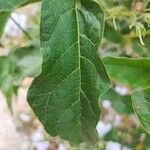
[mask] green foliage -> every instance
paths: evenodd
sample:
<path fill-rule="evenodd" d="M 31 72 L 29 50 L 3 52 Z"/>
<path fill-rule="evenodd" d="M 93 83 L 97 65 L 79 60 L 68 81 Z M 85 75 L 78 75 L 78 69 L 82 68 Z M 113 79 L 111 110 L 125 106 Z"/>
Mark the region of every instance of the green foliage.
<path fill-rule="evenodd" d="M 39 74 L 40 73 L 41 59 L 41 55 L 39 50 L 37 47 L 30 45 L 32 46 L 27 47 L 17 48 L 12 51 L 9 55 L 10 56 L 1 56 L 0 59 L 0 86 L 1 90 L 5 93 L 9 101 L 9 105 L 13 94 L 14 88 L 16 89 L 21 83 L 25 77 L 33 77 Z"/>
<path fill-rule="evenodd" d="M 9 17 L 10 13 L 8 12 L 4 13 L 0 13 L 0 38 L 2 36 L 5 25 Z"/>
<path fill-rule="evenodd" d="M 131 98 L 131 97 L 132 96 L 128 95 L 123 96 L 119 94 L 113 89 L 110 89 L 100 97 L 102 98 L 100 99 L 104 100 L 106 99 L 111 101 L 112 106 L 116 112 L 118 112 L 120 114 L 129 114 L 133 113 Z"/>
<path fill-rule="evenodd" d="M 122 38 L 121 34 L 118 32 L 112 27 L 108 24 L 106 22 L 105 29 L 104 36 L 106 39 L 111 41 L 115 43 L 121 43 L 123 39 Z"/>
<path fill-rule="evenodd" d="M 3 56 L 1 57 L 0 58 L 0 88 L 5 94 L 8 100 L 9 105 L 10 103 L 11 97 L 13 92 L 12 81 L 13 80 L 12 77 L 13 70 L 12 63 L 12 59 L 11 57 L 9 58 Z"/>
<path fill-rule="evenodd" d="M 42 74 L 35 78 L 29 90 L 28 97 L 28 101 L 34 111 L 46 129 L 48 133 L 54 136 L 58 135 L 74 144 L 86 141 L 93 143 L 95 143 L 97 138 L 95 132 L 95 128 L 99 118 L 100 112 L 98 104 L 98 98 L 102 93 L 106 91 L 109 86 L 109 80 L 103 64 L 98 55 L 97 52 L 103 33 L 104 17 L 103 12 L 99 5 L 95 2 L 90 0 L 86 1 L 82 0 L 80 2 L 64 0 L 65 5 L 62 5 L 60 10 L 57 6 L 61 5 L 62 1 L 52 1 L 48 6 L 49 0 L 44 0 L 42 6 L 41 31 L 41 44 L 43 51 L 43 57 Z"/>
<path fill-rule="evenodd" d="M 150 89 L 148 89 L 144 90 L 143 91 L 141 90 L 135 91 L 132 96 L 132 101 L 134 110 L 138 117 L 145 130 L 150 134 Z"/>
<path fill-rule="evenodd" d="M 103 60 L 106 66 L 106 68 L 111 79 L 115 81 L 129 86 L 135 88 L 140 87 L 147 88 L 145 87 L 150 87 L 150 59 L 148 58 L 130 59 L 132 58 L 119 58 L 111 57 L 107 57 L 103 59 Z"/>
<path fill-rule="evenodd" d="M 18 48 L 11 50 L 8 56 L 0 56 L 0 88 L 5 94 L 10 103 L 11 98 L 25 77 L 35 77 L 35 78 L 28 92 L 28 102 L 48 133 L 53 136 L 57 135 L 73 144 L 78 144 L 82 142 L 91 143 L 87 147 L 93 146 L 98 140 L 97 134 L 95 128 L 100 116 L 100 109 L 98 105 L 98 99 L 100 95 L 102 99 L 109 99 L 115 111 L 120 114 L 127 115 L 131 114 L 135 111 L 141 123 L 150 135 L 150 89 L 136 91 L 137 88 L 150 88 L 150 59 L 145 57 L 150 57 L 150 44 L 149 40 L 150 34 L 150 0 L 139 1 L 127 0 L 105 0 L 43 0 L 42 3 L 40 27 L 40 40 L 43 58 L 42 71 L 41 68 L 41 62 L 42 60 L 40 52 L 39 44 Z M 10 0 L 8 1 L 0 0 L 0 36 L 2 35 L 4 27 L 11 11 L 27 4 L 40 1 L 41 0 Z M 109 77 L 114 85 L 121 84 L 125 85 L 134 90 L 132 95 L 121 96 L 112 88 L 108 90 L 110 83 Z M 118 136 L 118 130 L 113 128 L 104 138 L 106 140 L 111 140 L 122 143 Z M 98 54 L 99 45 L 101 44 L 101 53 L 103 58 L 103 62 Z M 135 135 L 135 140 L 144 133 L 138 130 L 138 137 Z M 137 141 L 133 144 L 136 148 Z M 117 56 L 115 57 L 104 57 L 105 56 Z M 144 144 L 148 138 L 145 138 Z M 104 40 L 101 43 L 103 36 Z"/>
<path fill-rule="evenodd" d="M 14 75 L 15 73 L 14 80 L 14 84 L 16 85 L 20 85 L 21 81 L 26 77 L 34 77 L 40 74 L 41 70 L 41 54 L 39 49 L 40 48 L 33 45 L 32 45 L 28 47 L 23 47 L 15 49 L 10 55 L 11 55 L 12 58 L 13 56 L 13 65 L 15 69 L 14 70 Z"/>

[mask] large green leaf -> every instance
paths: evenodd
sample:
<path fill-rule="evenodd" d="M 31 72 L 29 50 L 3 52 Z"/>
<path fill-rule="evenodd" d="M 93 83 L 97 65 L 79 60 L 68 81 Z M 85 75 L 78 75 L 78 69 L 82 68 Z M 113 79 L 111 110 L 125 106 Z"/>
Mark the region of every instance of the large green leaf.
<path fill-rule="evenodd" d="M 139 91 L 141 90 L 135 91 L 132 95 L 132 101 L 134 110 L 138 117 L 145 130 L 150 134 L 150 89 L 145 89 L 147 90 Z"/>
<path fill-rule="evenodd" d="M 136 87 L 150 87 L 150 59 L 148 58 L 133 59 L 127 58 L 121 58 L 107 57 L 103 59 L 106 66 L 106 68 L 111 79 L 124 84 L 135 88 Z"/>
<path fill-rule="evenodd" d="M 106 99 L 111 101 L 112 106 L 117 112 L 122 114 L 126 113 L 128 114 L 133 113 L 131 98 L 131 96 L 129 95 L 125 95 L 123 96 L 119 94 L 113 89 L 109 89 L 108 91 L 104 93 L 101 97 L 102 100 L 105 100 Z"/>
<path fill-rule="evenodd" d="M 41 0 L 9 0 L 3 1 L 5 0 L 0 0 L 0 12 L 8 11 L 13 10 L 14 10 L 19 7 L 23 6 L 27 4 L 40 1 Z"/>
<path fill-rule="evenodd" d="M 102 62 L 98 55 L 98 48 L 103 34 L 104 20 L 104 15 L 102 10 L 96 2 L 92 0 L 82 0 L 78 1 L 74 0 L 54 0 L 43 0 L 42 8 L 41 27 L 41 44 L 43 51 L 43 64 L 42 73 L 40 76 L 36 77 L 31 86 L 28 93 L 28 101 L 35 113 L 43 124 L 47 132 L 54 136 L 58 135 L 74 144 L 86 141 L 93 143 L 97 140 L 95 132 L 95 127 L 99 119 L 100 111 L 98 104 L 98 98 L 108 88 L 110 83 L 106 71 Z"/>

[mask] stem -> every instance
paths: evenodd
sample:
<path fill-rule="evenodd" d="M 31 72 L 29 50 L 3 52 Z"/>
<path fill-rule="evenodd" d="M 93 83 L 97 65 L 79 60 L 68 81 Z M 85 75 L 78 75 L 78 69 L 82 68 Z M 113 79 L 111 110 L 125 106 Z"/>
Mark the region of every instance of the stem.
<path fill-rule="evenodd" d="M 28 32 L 26 30 L 22 28 L 20 24 L 11 16 L 10 17 L 11 19 L 16 25 L 25 35 L 29 40 L 32 40 L 32 38 Z"/>

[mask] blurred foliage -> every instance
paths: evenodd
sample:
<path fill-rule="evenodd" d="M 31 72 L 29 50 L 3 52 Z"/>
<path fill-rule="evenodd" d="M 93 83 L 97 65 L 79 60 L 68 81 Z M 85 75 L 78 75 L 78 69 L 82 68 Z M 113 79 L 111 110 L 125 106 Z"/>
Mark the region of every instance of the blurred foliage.
<path fill-rule="evenodd" d="M 121 83 L 128 86 L 135 88 L 139 87 L 146 88 L 150 87 L 150 59 L 148 58 L 141 58 L 135 59 L 119 57 L 115 58 L 116 57 L 106 57 L 108 58 L 104 58 L 103 60 L 106 66 L 106 68 L 111 79 L 117 81 L 115 82 Z M 138 79 L 136 78 L 137 76 L 138 78 Z"/>
<path fill-rule="evenodd" d="M 8 100 L 10 101 L 13 95 L 13 91 L 15 92 L 17 88 L 18 87 L 20 86 L 22 82 L 25 77 L 33 77 L 37 75 L 41 72 L 41 57 L 39 49 L 40 48 L 33 45 L 30 45 L 32 46 L 18 48 L 14 49 L 10 52 L 8 56 L 1 56 L 0 59 L 0 86 L 1 90 L 5 93 Z"/>
<path fill-rule="evenodd" d="M 102 100 L 110 100 L 111 102 L 111 104 L 113 108 L 117 113 L 122 114 L 132 114 L 133 112 L 132 104 L 131 100 L 131 96 L 129 95 L 121 95 L 118 93 L 113 89 L 109 89 L 108 91 L 104 93 L 101 97 Z"/>

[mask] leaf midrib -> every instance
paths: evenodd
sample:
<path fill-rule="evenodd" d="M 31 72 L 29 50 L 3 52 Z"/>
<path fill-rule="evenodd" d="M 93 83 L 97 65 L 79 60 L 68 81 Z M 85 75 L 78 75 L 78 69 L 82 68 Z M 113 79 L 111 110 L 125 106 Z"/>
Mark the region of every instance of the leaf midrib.
<path fill-rule="evenodd" d="M 80 115 L 80 121 L 79 121 L 81 130 L 82 132 L 82 128 L 81 117 L 82 117 L 81 112 L 81 108 L 82 110 L 81 105 L 81 99 L 80 95 L 81 85 L 81 62 L 80 57 L 81 53 L 80 42 L 80 27 L 78 14 L 77 10 L 78 12 L 78 4 L 80 3 L 79 0 L 76 1 L 75 10 L 77 22 L 77 30 L 78 34 L 77 32 L 78 39 L 77 37 L 78 49 L 78 56 L 79 70 L 79 94 L 80 108 L 80 112 L 79 117 Z M 82 137 L 82 133 L 81 131 L 81 135 Z"/>

